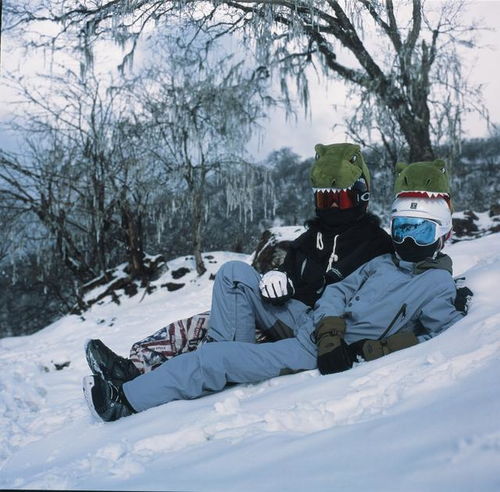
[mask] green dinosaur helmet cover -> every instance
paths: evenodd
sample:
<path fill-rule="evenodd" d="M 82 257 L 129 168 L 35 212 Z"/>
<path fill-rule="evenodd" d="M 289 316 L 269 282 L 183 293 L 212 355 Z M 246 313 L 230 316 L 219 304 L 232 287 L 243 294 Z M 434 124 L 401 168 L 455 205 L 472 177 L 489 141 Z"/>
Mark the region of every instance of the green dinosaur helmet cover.
<path fill-rule="evenodd" d="M 369 171 L 364 161 L 359 145 L 348 143 L 329 144 L 328 145 L 318 144 L 315 147 L 316 157 L 310 173 L 311 183 L 313 188 L 325 188 L 343 189 L 351 187 L 358 178 L 363 177 L 366 181 L 369 189 L 370 187 L 370 176 Z"/>
<path fill-rule="evenodd" d="M 369 201 L 370 177 L 368 169 L 365 163 L 359 146 L 351 143 L 340 143 L 328 145 L 317 144 L 315 148 L 316 158 L 311 170 L 310 176 L 315 198 L 316 214 L 326 225 L 335 226 L 349 223 L 356 220 L 365 213 Z"/>
<path fill-rule="evenodd" d="M 444 198 L 448 203 L 451 209 L 450 196 L 450 190 L 447 167 L 444 160 L 438 159 L 433 161 L 424 161 L 407 164 L 399 162 L 395 165 L 396 177 L 394 185 L 394 192 L 396 197 L 431 198 Z"/>

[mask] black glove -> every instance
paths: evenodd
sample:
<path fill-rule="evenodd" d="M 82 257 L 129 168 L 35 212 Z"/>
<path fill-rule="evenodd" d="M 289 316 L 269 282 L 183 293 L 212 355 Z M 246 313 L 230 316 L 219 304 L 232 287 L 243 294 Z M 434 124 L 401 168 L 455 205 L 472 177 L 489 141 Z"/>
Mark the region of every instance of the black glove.
<path fill-rule="evenodd" d="M 375 340 L 363 339 L 348 345 L 351 356 L 354 361 L 359 356 L 368 361 L 374 360 L 388 354 L 417 344 L 418 340 L 413 332 L 400 332 L 381 340 Z"/>
<path fill-rule="evenodd" d="M 353 364 L 353 359 L 348 346 L 343 338 L 345 331 L 345 321 L 343 318 L 330 316 L 322 319 L 315 330 L 316 343 L 318 351 L 317 364 L 320 373 L 324 375 L 344 371 L 351 368 Z"/>
<path fill-rule="evenodd" d="M 290 299 L 294 293 L 294 287 L 291 280 L 286 273 L 277 270 L 273 270 L 264 274 L 260 281 L 259 286 L 263 300 L 275 305 L 282 305 Z"/>
<path fill-rule="evenodd" d="M 456 310 L 462 312 L 465 316 L 469 309 L 472 299 L 473 293 L 468 287 L 465 286 L 457 288 L 456 297 L 454 303 Z"/>

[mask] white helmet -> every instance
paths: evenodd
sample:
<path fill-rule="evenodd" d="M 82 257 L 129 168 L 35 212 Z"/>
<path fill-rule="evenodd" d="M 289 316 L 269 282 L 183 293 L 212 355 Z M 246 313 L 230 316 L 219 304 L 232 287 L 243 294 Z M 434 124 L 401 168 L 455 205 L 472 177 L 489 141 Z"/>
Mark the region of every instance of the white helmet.
<path fill-rule="evenodd" d="M 394 200 L 391 213 L 391 236 L 396 255 L 405 261 L 418 262 L 428 258 L 436 258 L 451 233 L 452 224 L 451 211 L 445 199 L 441 198 L 399 197 Z"/>
<path fill-rule="evenodd" d="M 448 204 L 444 198 L 403 197 L 395 199 L 392 205 L 391 216 L 391 224 L 394 217 L 412 217 L 429 219 L 437 223 L 439 237 L 442 237 L 444 241 L 449 238 L 452 227 L 452 220 L 451 211 Z"/>

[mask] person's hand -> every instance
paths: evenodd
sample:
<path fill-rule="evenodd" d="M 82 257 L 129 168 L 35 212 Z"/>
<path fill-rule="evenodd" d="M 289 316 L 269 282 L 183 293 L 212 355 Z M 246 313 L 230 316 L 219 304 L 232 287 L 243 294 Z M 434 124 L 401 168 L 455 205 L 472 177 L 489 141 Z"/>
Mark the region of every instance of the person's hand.
<path fill-rule="evenodd" d="M 353 364 L 353 360 L 348 346 L 344 340 L 346 326 L 344 318 L 333 316 L 329 316 L 322 319 L 316 328 L 315 333 L 316 343 L 318 352 L 317 359 L 317 365 L 320 373 L 324 375 L 344 371 L 351 368 Z"/>
<path fill-rule="evenodd" d="M 400 332 L 381 340 L 375 340 L 363 339 L 348 345 L 351 356 L 354 360 L 359 356 L 368 361 L 374 360 L 390 353 L 410 347 L 417 344 L 418 340 L 413 332 Z"/>
<path fill-rule="evenodd" d="M 473 293 L 468 287 L 465 286 L 457 288 L 456 297 L 454 303 L 456 310 L 461 312 L 465 315 L 467 314 L 472 300 Z"/>
<path fill-rule="evenodd" d="M 294 287 L 290 278 L 283 272 L 277 270 L 273 270 L 264 274 L 260 281 L 259 286 L 262 296 L 265 301 L 275 305 L 279 305 L 283 304 L 291 298 L 294 293 Z"/>

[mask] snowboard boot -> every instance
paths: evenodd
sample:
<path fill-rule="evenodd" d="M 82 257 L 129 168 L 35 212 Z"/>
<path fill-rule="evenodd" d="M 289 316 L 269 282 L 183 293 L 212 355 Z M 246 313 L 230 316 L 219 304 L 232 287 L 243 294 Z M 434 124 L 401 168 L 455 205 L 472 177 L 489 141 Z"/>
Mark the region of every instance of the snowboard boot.
<path fill-rule="evenodd" d="M 131 360 L 117 355 L 110 349 L 99 339 L 93 339 L 86 342 L 85 349 L 86 359 L 91 370 L 94 375 L 98 375 L 107 380 L 118 382 L 122 384 L 135 378 L 141 374 Z"/>
<path fill-rule="evenodd" d="M 132 407 L 124 395 L 121 384 L 114 382 L 105 380 L 99 376 L 94 375 L 84 377 L 83 382 L 83 392 L 91 413 L 98 419 L 108 422 L 117 420 L 123 417 L 129 416 L 137 412 Z"/>

